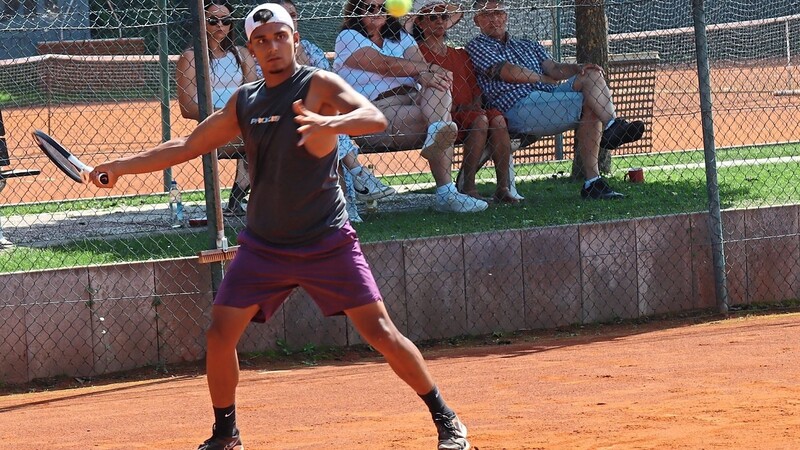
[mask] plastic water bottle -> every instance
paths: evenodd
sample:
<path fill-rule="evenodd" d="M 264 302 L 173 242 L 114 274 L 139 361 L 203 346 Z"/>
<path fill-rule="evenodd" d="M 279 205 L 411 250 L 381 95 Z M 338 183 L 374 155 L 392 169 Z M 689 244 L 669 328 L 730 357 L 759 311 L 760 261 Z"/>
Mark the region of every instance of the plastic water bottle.
<path fill-rule="evenodd" d="M 184 213 L 180 188 L 175 180 L 172 180 L 169 191 L 169 206 L 171 214 L 172 224 L 171 223 L 172 228 L 179 228 L 183 226 L 184 220 Z"/>

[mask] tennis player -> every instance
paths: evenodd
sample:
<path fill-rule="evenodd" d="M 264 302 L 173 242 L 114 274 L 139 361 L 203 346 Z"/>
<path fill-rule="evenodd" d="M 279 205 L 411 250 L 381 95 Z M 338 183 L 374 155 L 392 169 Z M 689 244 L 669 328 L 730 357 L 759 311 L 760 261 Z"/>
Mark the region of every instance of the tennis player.
<path fill-rule="evenodd" d="M 246 227 L 237 238 L 240 246 L 214 301 L 211 325 L 207 332 L 207 379 L 215 416 L 212 436 L 199 446 L 199 450 L 241 449 L 243 445 L 236 423 L 235 396 L 239 373 L 236 345 L 250 321 L 262 322 L 270 318 L 295 287 L 304 287 L 325 315 L 345 313 L 366 342 L 382 354 L 396 374 L 425 401 L 438 431 L 438 449 L 470 449 L 466 428 L 441 396 L 417 347 L 397 330 L 387 312 L 380 293 L 345 210 L 345 200 L 337 179 L 337 134 L 361 135 L 383 131 L 387 125 L 386 118 L 366 99 L 335 74 L 295 63 L 295 53 L 299 38 L 289 14 L 281 5 L 263 4 L 253 9 L 245 20 L 248 48 L 263 69 L 264 79 L 241 86 L 225 107 L 211 114 L 188 137 L 173 139 L 143 153 L 98 165 L 90 176 L 96 186 L 110 188 L 120 176 L 162 170 L 210 152 L 241 133 L 250 165 L 251 194 Z M 107 173 L 109 180 L 105 185 L 98 180 L 99 173 Z"/>

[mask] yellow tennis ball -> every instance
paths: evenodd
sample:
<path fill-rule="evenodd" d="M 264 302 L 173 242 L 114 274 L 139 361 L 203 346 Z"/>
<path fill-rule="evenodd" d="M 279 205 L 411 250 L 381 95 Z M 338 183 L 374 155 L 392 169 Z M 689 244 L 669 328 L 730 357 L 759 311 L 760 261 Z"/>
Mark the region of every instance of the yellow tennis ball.
<path fill-rule="evenodd" d="M 407 14 L 411 10 L 412 6 L 412 0 L 385 0 L 385 6 L 387 13 L 394 17 L 399 18 Z"/>

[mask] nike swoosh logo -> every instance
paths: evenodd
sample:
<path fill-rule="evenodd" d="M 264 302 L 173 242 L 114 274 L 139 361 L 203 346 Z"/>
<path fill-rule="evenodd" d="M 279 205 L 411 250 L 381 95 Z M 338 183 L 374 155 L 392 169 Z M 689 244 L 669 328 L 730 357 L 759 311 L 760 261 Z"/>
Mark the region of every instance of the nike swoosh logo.
<path fill-rule="evenodd" d="M 367 194 L 369 193 L 369 189 L 365 187 L 363 189 L 359 189 L 354 187 L 354 190 L 358 193 L 363 194 Z"/>
<path fill-rule="evenodd" d="M 227 418 L 231 416 L 234 412 L 235 411 L 231 411 L 230 413 L 224 415 L 225 418 Z"/>

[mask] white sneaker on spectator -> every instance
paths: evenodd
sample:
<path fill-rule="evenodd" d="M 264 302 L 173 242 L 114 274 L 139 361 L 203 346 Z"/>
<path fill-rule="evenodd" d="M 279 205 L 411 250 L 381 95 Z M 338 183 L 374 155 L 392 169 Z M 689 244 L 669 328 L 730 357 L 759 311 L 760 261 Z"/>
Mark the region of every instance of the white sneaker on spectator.
<path fill-rule="evenodd" d="M 520 201 L 524 200 L 524 197 L 518 193 L 516 186 L 515 179 L 515 175 L 513 155 L 511 154 L 509 164 L 509 191 L 510 195 Z"/>
<path fill-rule="evenodd" d="M 8 240 L 4 237 L 0 237 L 0 250 L 5 249 L 10 249 L 14 247 L 14 244 L 10 241 Z"/>
<path fill-rule="evenodd" d="M 478 212 L 486 210 L 488 207 L 488 202 L 457 192 L 449 192 L 446 196 L 442 197 L 437 195 L 434 207 L 435 210 L 441 212 L 456 212 L 461 213 Z"/>
<path fill-rule="evenodd" d="M 428 128 L 425 142 L 421 150 L 421 156 L 427 159 L 436 157 L 446 151 L 449 147 L 453 146 L 458 133 L 457 125 L 451 121 L 438 121 L 430 124 Z"/>
<path fill-rule="evenodd" d="M 511 183 L 509 187 L 509 194 L 516 199 L 520 201 L 524 200 L 525 198 L 521 195 L 518 192 L 516 188 L 515 183 Z"/>
<path fill-rule="evenodd" d="M 348 200 L 346 202 L 346 210 L 348 214 L 350 222 L 355 223 L 362 223 L 363 221 L 359 213 L 356 205 L 354 201 Z"/>
<path fill-rule="evenodd" d="M 355 191 L 357 199 L 363 201 L 377 200 L 397 193 L 394 188 L 385 185 L 366 168 L 362 166 L 361 172 L 357 175 L 353 175 L 353 187 Z"/>

